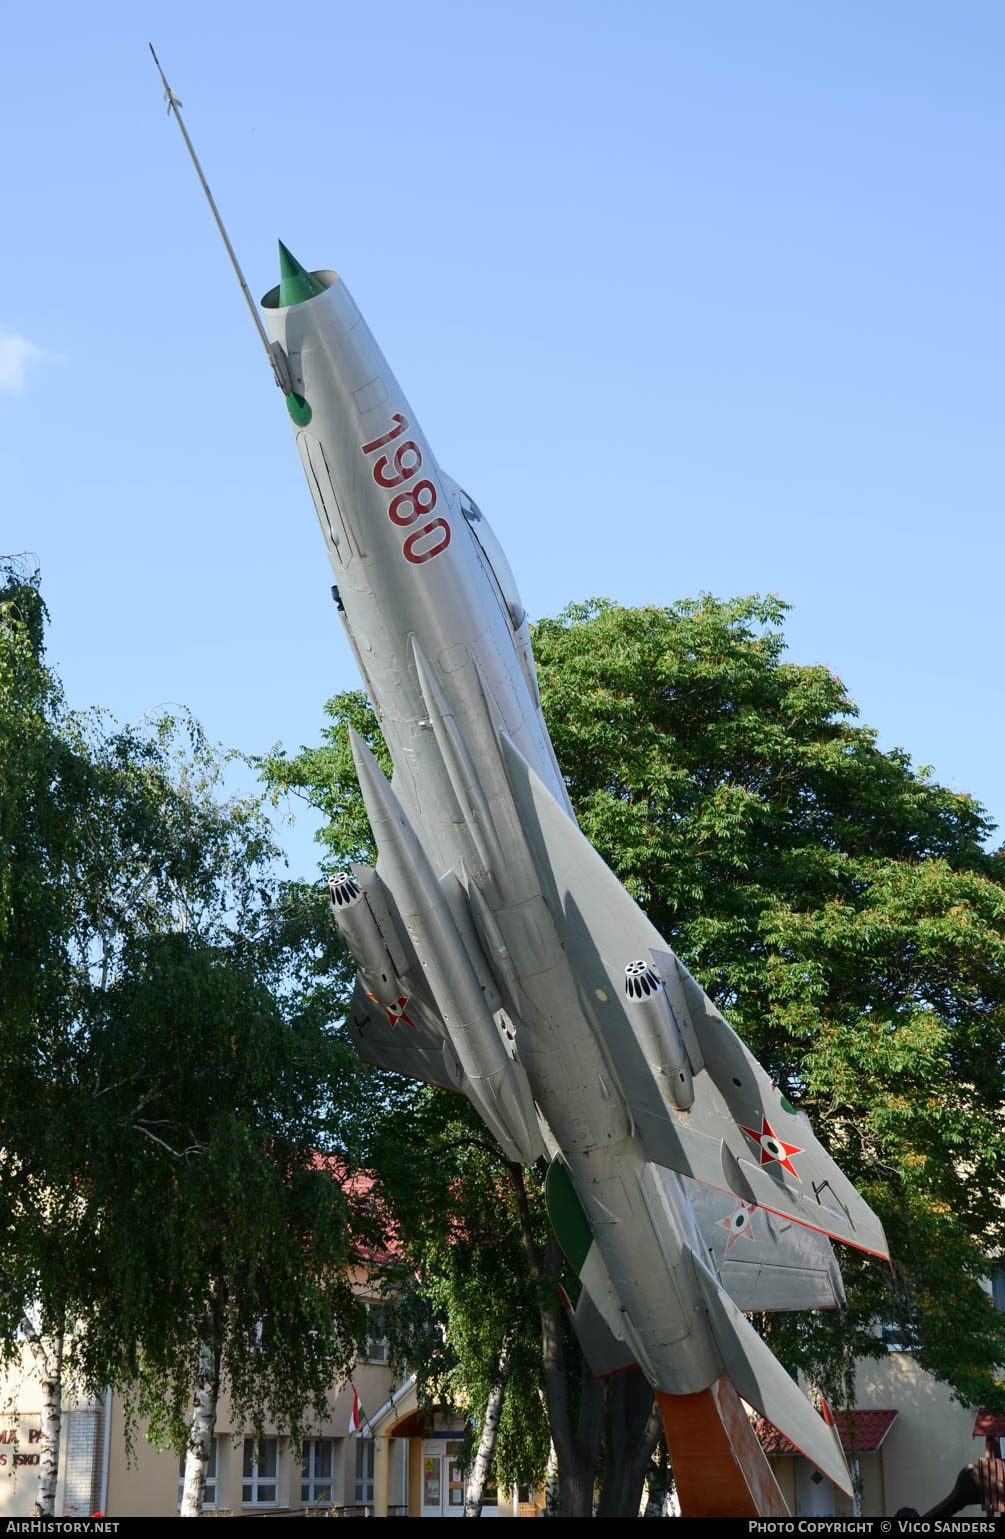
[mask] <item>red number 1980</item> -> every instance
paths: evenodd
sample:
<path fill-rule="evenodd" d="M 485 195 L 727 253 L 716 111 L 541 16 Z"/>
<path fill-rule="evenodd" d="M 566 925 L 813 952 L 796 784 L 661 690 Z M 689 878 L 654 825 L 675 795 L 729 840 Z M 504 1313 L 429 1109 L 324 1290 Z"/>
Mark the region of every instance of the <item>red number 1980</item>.
<path fill-rule="evenodd" d="M 390 520 L 399 527 L 409 527 L 411 531 L 403 542 L 402 553 L 411 564 L 423 564 L 442 552 L 450 542 L 451 533 L 449 523 L 441 516 L 430 519 L 419 527 L 413 527 L 419 518 L 432 512 L 437 503 L 437 491 L 432 481 L 424 479 L 393 496 L 387 509 Z M 374 481 L 380 488 L 391 489 L 405 486 L 416 475 L 422 464 L 421 452 L 412 440 L 399 444 L 391 455 L 383 454 L 370 466 Z M 407 431 L 409 425 L 402 413 L 394 413 L 391 420 L 394 426 L 384 434 L 362 445 L 361 451 L 366 457 L 387 446 Z M 431 545 L 424 544 L 428 536 L 432 539 Z"/>

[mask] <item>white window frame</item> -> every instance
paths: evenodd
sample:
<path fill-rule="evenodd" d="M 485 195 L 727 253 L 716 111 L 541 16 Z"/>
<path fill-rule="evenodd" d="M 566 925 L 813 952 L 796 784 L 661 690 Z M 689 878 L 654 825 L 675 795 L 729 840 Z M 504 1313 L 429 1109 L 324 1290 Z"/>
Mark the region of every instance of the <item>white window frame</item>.
<path fill-rule="evenodd" d="M 354 1488 L 355 1498 L 354 1505 L 359 1506 L 370 1507 L 374 1505 L 374 1439 L 358 1437 L 355 1440 L 355 1483 Z"/>
<path fill-rule="evenodd" d="M 265 1437 L 257 1448 L 253 1436 L 245 1436 L 242 1471 L 242 1507 L 278 1507 L 279 1465 L 279 1440 L 277 1436 Z M 273 1474 L 262 1468 L 260 1461 L 271 1449 L 273 1456 Z M 274 1494 L 270 1497 L 260 1495 L 262 1488 L 273 1487 Z"/>
<path fill-rule="evenodd" d="M 917 1338 L 917 1326 L 915 1322 L 909 1321 L 905 1323 L 884 1320 L 879 1323 L 878 1333 L 888 1353 L 897 1353 L 912 1354 L 919 1352 L 919 1344 Z"/>
<path fill-rule="evenodd" d="M 302 1506 L 334 1505 L 334 1443 L 333 1439 L 312 1438 L 304 1440 L 302 1451 L 301 1476 L 301 1502 Z M 328 1450 L 328 1474 L 318 1473 L 318 1455 L 323 1448 Z M 323 1489 L 324 1494 L 319 1494 L 318 1487 Z"/>
<path fill-rule="evenodd" d="M 366 1302 L 366 1309 L 368 1320 L 368 1328 L 363 1361 L 370 1364 L 386 1366 L 388 1361 L 388 1344 L 385 1336 L 371 1335 L 369 1321 L 373 1316 L 375 1329 L 380 1328 L 379 1306 L 371 1302 Z"/>
<path fill-rule="evenodd" d="M 213 1438 L 210 1459 L 206 1477 L 203 1501 L 203 1509 L 216 1509 L 218 1501 L 219 1438 Z M 184 1488 L 185 1465 L 187 1456 L 184 1452 L 180 1457 L 178 1496 L 178 1506 L 180 1511 Z"/>

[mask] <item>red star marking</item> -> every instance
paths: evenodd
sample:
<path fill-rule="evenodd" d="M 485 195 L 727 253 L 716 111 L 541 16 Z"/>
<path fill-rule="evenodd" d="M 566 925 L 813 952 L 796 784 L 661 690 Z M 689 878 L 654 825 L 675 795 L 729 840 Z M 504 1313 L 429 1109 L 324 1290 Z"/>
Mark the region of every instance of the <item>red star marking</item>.
<path fill-rule="evenodd" d="M 725 1248 L 725 1254 L 728 1254 L 738 1239 L 745 1236 L 752 1240 L 756 1239 L 751 1222 L 751 1216 L 757 1205 L 738 1199 L 732 1213 L 717 1221 L 717 1226 L 726 1228 L 730 1232 Z"/>
<path fill-rule="evenodd" d="M 414 1029 L 418 1029 L 417 1025 L 408 1015 L 405 1008 L 409 1002 L 409 996 L 401 996 L 397 999 L 396 1004 L 384 1006 L 390 1024 L 392 1028 L 402 1020 Z M 367 995 L 376 1003 L 381 1003 L 374 994 L 370 993 Z"/>
<path fill-rule="evenodd" d="M 392 1027 L 403 1021 L 414 1029 L 417 1029 L 416 1024 L 408 1015 L 405 1008 L 409 1002 L 409 996 L 400 996 L 395 1005 L 385 1007 L 389 1021 Z"/>
<path fill-rule="evenodd" d="M 789 1156 L 803 1152 L 800 1147 L 788 1144 L 778 1138 L 762 1113 L 762 1128 L 759 1133 L 748 1127 L 743 1127 L 742 1131 L 747 1134 L 760 1149 L 761 1155 L 760 1162 L 762 1166 L 776 1160 L 798 1180 L 800 1177 L 790 1161 Z"/>

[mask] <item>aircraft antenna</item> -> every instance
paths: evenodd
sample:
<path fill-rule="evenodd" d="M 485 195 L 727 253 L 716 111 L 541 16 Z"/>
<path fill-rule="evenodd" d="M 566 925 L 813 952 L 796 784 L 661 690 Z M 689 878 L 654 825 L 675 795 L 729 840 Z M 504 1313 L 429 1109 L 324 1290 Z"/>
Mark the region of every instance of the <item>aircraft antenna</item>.
<path fill-rule="evenodd" d="M 290 388 L 289 380 L 284 380 L 280 362 L 270 343 L 263 324 L 249 290 L 237 257 L 228 236 L 207 181 L 183 121 L 180 110 L 182 103 L 169 86 L 152 44 L 148 44 L 162 81 L 168 114 L 173 112 L 226 248 L 257 330 L 268 357 L 276 383 L 285 394 Z"/>

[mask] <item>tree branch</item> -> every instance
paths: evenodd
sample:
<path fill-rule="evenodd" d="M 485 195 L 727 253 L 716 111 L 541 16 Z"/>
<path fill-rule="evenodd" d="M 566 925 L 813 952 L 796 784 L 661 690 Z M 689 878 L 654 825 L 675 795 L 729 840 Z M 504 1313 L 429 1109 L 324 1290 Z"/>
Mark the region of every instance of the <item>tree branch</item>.
<path fill-rule="evenodd" d="M 187 1161 L 191 1155 L 203 1152 L 207 1146 L 204 1142 L 197 1141 L 184 1150 L 176 1149 L 153 1133 L 150 1128 L 141 1123 L 132 1123 L 133 1129 L 147 1137 L 164 1149 L 176 1159 L 183 1159 Z"/>

